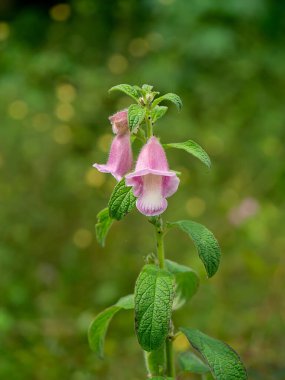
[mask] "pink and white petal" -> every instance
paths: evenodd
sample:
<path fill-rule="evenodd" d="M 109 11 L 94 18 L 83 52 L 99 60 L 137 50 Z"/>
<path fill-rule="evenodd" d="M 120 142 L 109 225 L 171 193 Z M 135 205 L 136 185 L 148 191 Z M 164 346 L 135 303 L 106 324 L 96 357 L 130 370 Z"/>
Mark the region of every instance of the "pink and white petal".
<path fill-rule="evenodd" d="M 168 204 L 166 199 L 165 198 L 161 198 L 159 202 L 147 202 L 145 198 L 143 197 L 139 197 L 136 202 L 136 206 L 139 211 L 143 214 L 147 216 L 154 216 L 162 214 L 166 209 Z"/>
<path fill-rule="evenodd" d="M 167 176 L 163 177 L 162 186 L 162 193 L 164 197 L 169 197 L 174 194 L 177 191 L 180 181 L 176 174 L 175 176 Z"/>

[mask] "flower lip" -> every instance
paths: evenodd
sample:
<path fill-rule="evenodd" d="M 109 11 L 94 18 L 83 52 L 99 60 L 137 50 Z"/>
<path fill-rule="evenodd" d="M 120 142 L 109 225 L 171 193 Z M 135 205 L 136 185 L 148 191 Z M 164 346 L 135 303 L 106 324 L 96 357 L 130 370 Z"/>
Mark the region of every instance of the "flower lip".
<path fill-rule="evenodd" d="M 173 171 L 168 171 L 155 169 L 147 168 L 146 169 L 142 169 L 128 174 L 126 176 L 127 180 L 128 178 L 132 178 L 144 176 L 148 174 L 160 175 L 161 176 L 168 177 L 172 177 L 176 176 L 176 173 Z"/>

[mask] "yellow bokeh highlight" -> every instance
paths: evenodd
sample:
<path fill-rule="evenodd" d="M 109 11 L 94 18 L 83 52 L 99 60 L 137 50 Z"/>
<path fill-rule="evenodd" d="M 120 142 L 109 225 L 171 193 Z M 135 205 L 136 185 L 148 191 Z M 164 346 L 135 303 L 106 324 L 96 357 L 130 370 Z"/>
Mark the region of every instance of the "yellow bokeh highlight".
<path fill-rule="evenodd" d="M 75 99 L 76 95 L 76 91 L 74 87 L 70 84 L 62 84 L 56 87 L 56 94 L 58 98 L 61 102 L 66 103 L 72 102 Z"/>
<path fill-rule="evenodd" d="M 111 72 L 112 73 L 118 75 L 124 73 L 128 67 L 128 62 L 126 58 L 122 55 L 118 54 L 115 54 L 111 56 L 108 61 L 108 67 Z"/>
<path fill-rule="evenodd" d="M 195 217 L 201 216 L 204 212 L 206 208 L 206 204 L 204 200 L 201 198 L 197 197 L 193 197 L 189 199 L 188 200 L 186 203 L 186 210 L 189 215 Z"/>
<path fill-rule="evenodd" d="M 71 9 L 69 4 L 60 3 L 55 5 L 51 8 L 50 9 L 50 15 L 53 20 L 62 22 L 67 20 L 70 17 L 71 13 Z"/>
<path fill-rule="evenodd" d="M 129 45 L 129 53 L 135 57 L 142 57 L 147 53 L 149 49 L 149 45 L 147 40 L 142 38 L 136 38 L 132 40 Z"/>
<path fill-rule="evenodd" d="M 110 146 L 112 139 L 113 136 L 110 134 L 104 134 L 98 138 L 97 145 L 98 147 L 101 151 L 106 153 L 109 152 Z"/>
<path fill-rule="evenodd" d="M 92 233 L 88 230 L 83 228 L 79 228 L 74 234 L 73 237 L 73 241 L 75 245 L 79 248 L 87 248 L 92 243 L 93 237 Z"/>
<path fill-rule="evenodd" d="M 150 32 L 146 37 L 146 39 L 148 43 L 150 49 L 156 51 L 154 50 L 159 50 L 163 45 L 164 44 L 164 40 L 163 36 L 159 33 L 155 32 Z"/>
<path fill-rule="evenodd" d="M 175 339 L 173 343 L 173 344 L 175 351 L 182 352 L 183 352 L 189 349 L 190 345 L 187 339 L 183 334 L 179 334 Z"/>
<path fill-rule="evenodd" d="M 88 169 L 85 175 L 85 180 L 88 186 L 89 185 L 91 187 L 98 188 L 102 186 L 104 184 L 105 180 L 105 175 L 100 172 L 96 169 L 95 168 L 91 168 L 89 169 Z"/>
<path fill-rule="evenodd" d="M 52 133 L 52 136 L 55 142 L 62 145 L 67 144 L 72 140 L 72 133 L 71 128 L 67 125 L 63 125 L 65 124 L 61 125 L 60 125 L 55 128 Z"/>
<path fill-rule="evenodd" d="M 4 22 L 0 22 L 0 41 L 4 41 L 5 40 L 9 37 L 10 33 L 10 28 L 8 23 Z"/>
<path fill-rule="evenodd" d="M 18 120 L 22 120 L 23 119 L 27 116 L 28 112 L 28 107 L 26 103 L 24 101 L 20 100 L 16 100 L 9 105 L 8 110 L 9 115 L 14 119 Z"/>
<path fill-rule="evenodd" d="M 32 119 L 32 124 L 35 129 L 40 132 L 44 132 L 45 131 L 49 128 L 51 120 L 49 115 L 44 113 L 37 113 L 39 114 L 35 114 Z"/>
<path fill-rule="evenodd" d="M 75 112 L 74 113 L 74 108 L 68 103 L 59 103 L 56 108 L 55 113 L 58 119 L 59 119 L 66 122 L 70 121 L 73 117 Z"/>

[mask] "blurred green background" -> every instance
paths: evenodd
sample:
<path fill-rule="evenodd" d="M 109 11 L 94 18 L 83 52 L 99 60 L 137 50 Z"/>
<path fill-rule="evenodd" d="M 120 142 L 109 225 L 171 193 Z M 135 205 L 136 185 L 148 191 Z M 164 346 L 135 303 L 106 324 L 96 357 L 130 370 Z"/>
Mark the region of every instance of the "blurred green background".
<path fill-rule="evenodd" d="M 125 294 L 131 293 L 145 256 L 156 248 L 152 228 L 137 211 L 112 227 L 104 250 L 96 243 L 94 229 L 97 213 L 105 207 L 115 181 L 110 175 L 101 174 L 91 167 L 94 162 L 105 162 L 112 135 L 107 116 L 131 103 L 130 99 L 118 93 L 108 94 L 107 90 L 118 83 L 151 84 L 161 93 L 176 92 L 183 98 L 184 106 L 181 113 L 170 105 L 167 116 L 157 123 L 157 131 L 163 142 L 183 141 L 192 138 L 207 150 L 214 164 L 211 171 L 182 151 L 168 151 L 170 167 L 183 173 L 179 191 L 170 199 L 165 218 L 169 220 L 191 218 L 208 226 L 218 237 L 223 253 L 220 271 L 209 281 L 192 244 L 180 231 L 172 231 L 166 239 L 167 257 L 195 268 L 201 276 L 201 288 L 190 304 L 176 313 L 175 324 L 198 328 L 230 344 L 240 353 L 248 369 L 250 379 L 285 379 L 285 300 L 284 295 L 285 259 L 284 210 L 285 171 L 284 156 L 285 126 L 284 100 L 285 94 L 285 2 L 275 0 L 140 0 L 77 0 L 67 3 L 1 0 L 0 7 L 0 205 L 0 288 L 0 379 L 18 380 L 35 379 L 44 380 L 145 379 L 141 350 L 134 335 L 132 312 L 123 312 L 115 317 L 107 336 L 105 361 L 98 360 L 88 347 L 86 331 L 93 316 Z M 176 350 L 187 350 L 187 343 L 182 338 L 176 342 Z"/>

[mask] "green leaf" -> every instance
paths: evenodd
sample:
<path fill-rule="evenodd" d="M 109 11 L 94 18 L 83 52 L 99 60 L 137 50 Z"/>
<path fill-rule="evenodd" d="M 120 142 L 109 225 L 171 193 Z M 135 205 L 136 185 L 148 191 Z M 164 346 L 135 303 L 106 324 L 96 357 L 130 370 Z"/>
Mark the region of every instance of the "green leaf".
<path fill-rule="evenodd" d="M 157 377 L 153 377 L 147 380 L 176 380 L 172 377 L 168 377 L 156 376 Z"/>
<path fill-rule="evenodd" d="M 154 107 L 160 103 L 161 102 L 165 100 L 171 101 L 171 102 L 175 104 L 179 111 L 180 110 L 181 110 L 183 104 L 181 98 L 176 94 L 172 93 L 168 93 L 160 97 L 155 100 L 154 99 L 153 105 Z"/>
<path fill-rule="evenodd" d="M 110 209 L 106 208 L 102 210 L 97 214 L 97 222 L 95 226 L 96 237 L 99 244 L 103 247 L 105 246 L 105 240 L 109 230 L 113 222 L 113 220 L 109 215 L 109 210 Z"/>
<path fill-rule="evenodd" d="M 163 116 L 167 112 L 168 108 L 169 107 L 163 106 L 159 106 L 157 105 L 152 109 L 151 114 L 152 122 L 154 123 Z"/>
<path fill-rule="evenodd" d="M 110 217 L 117 220 L 120 220 L 135 207 L 136 198 L 133 194 L 132 187 L 127 187 L 125 184 L 125 179 L 123 179 L 117 183 L 112 193 L 108 204 L 109 212 Z"/>
<path fill-rule="evenodd" d="M 120 91 L 131 97 L 137 101 L 139 97 L 139 93 L 138 92 L 135 88 L 136 87 L 126 84 L 120 84 L 115 86 L 113 86 L 110 90 L 109 88 L 109 92 L 116 91 Z"/>
<path fill-rule="evenodd" d="M 181 149 L 191 154 L 197 158 L 209 168 L 211 167 L 211 161 L 208 155 L 204 149 L 199 145 L 195 142 L 191 140 L 188 140 L 188 141 L 180 143 L 173 143 L 165 144 L 163 145 L 167 148 L 174 148 Z"/>
<path fill-rule="evenodd" d="M 218 242 L 212 232 L 202 225 L 193 221 L 187 220 L 182 220 L 172 223 L 168 223 L 168 227 L 173 227 L 177 226 L 182 230 L 187 233 L 194 243 L 198 252 L 199 256 L 203 263 L 207 272 L 208 277 L 212 277 L 216 272 L 219 266 L 221 253 L 220 248 Z"/>
<path fill-rule="evenodd" d="M 146 111 L 146 109 L 137 104 L 133 104 L 129 106 L 128 111 L 128 125 L 131 131 L 133 131 L 141 124 L 145 117 Z"/>
<path fill-rule="evenodd" d="M 199 278 L 195 271 L 188 267 L 174 262 L 169 260 L 165 260 L 167 270 L 172 273 L 175 277 L 175 296 L 173 304 L 173 309 L 176 310 L 183 306 L 185 302 L 189 301 L 197 291 L 199 286 Z"/>
<path fill-rule="evenodd" d="M 185 335 L 191 344 L 203 357 L 208 363 L 214 378 L 217 380 L 247 380 L 247 375 L 246 370 L 237 353 L 229 346 L 223 342 L 210 337 L 198 330 L 187 328 L 179 328 Z"/>
<path fill-rule="evenodd" d="M 134 295 L 129 295 L 124 297 L 123 297 L 114 305 L 106 309 L 102 312 L 96 316 L 96 317 L 91 323 L 89 327 L 88 334 L 88 338 L 90 347 L 99 357 L 103 358 L 104 354 L 104 343 L 107 330 L 110 322 L 114 316 L 119 310 L 124 309 L 126 310 L 134 308 Z"/>
<path fill-rule="evenodd" d="M 210 369 L 207 364 L 206 364 L 197 356 L 194 353 L 190 352 L 183 352 L 183 353 L 179 355 L 178 359 L 180 367 L 183 371 L 190 372 L 198 374 L 202 374 L 206 373 L 210 371 Z"/>
<path fill-rule="evenodd" d="M 171 273 L 152 264 L 145 265 L 136 282 L 135 291 L 135 328 L 139 343 L 145 351 L 150 351 L 157 350 L 163 343 L 169 331 L 169 327 L 171 315 L 174 292 L 174 278 Z"/>

